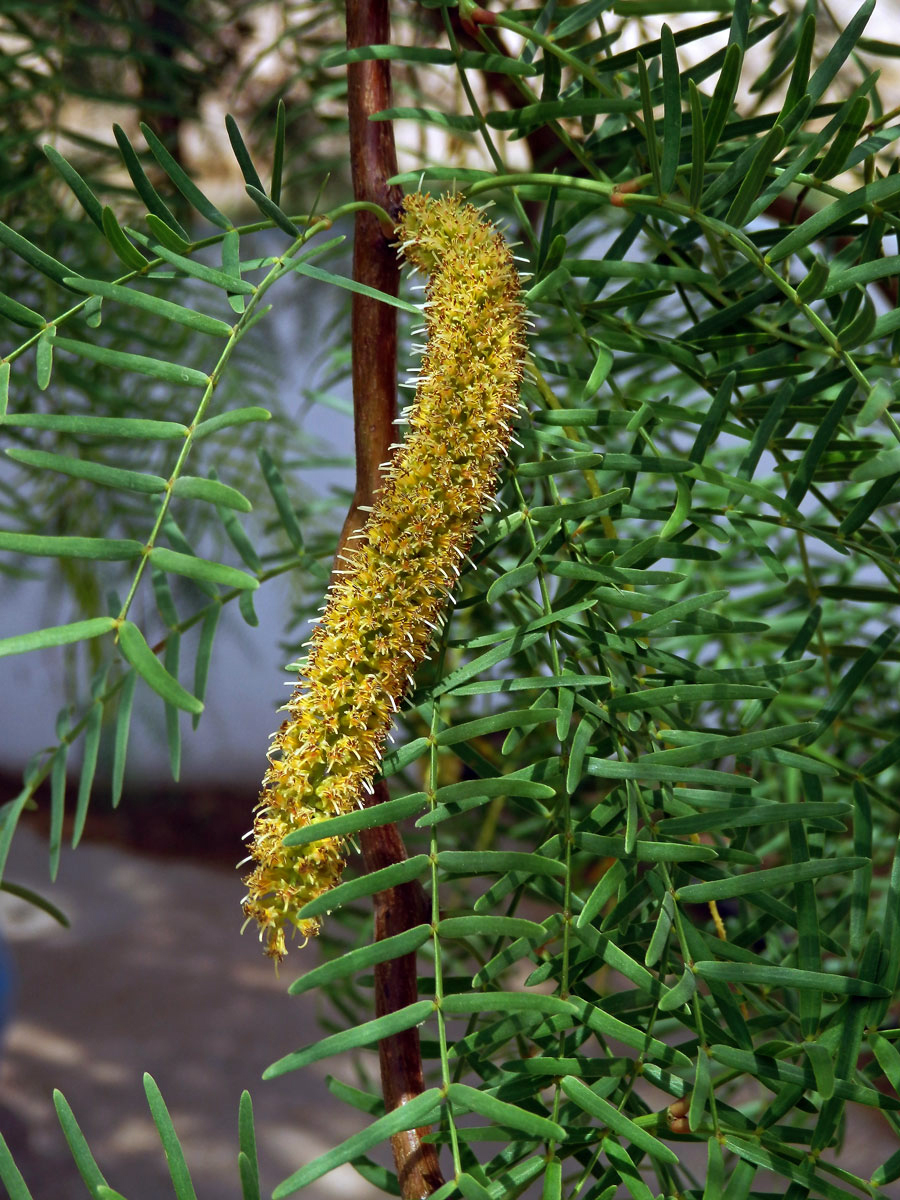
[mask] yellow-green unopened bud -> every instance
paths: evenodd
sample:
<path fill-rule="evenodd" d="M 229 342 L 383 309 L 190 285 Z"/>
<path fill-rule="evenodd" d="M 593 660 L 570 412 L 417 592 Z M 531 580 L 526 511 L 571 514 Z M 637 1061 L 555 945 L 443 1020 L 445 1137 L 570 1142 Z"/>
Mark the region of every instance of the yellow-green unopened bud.
<path fill-rule="evenodd" d="M 379 767 L 382 747 L 394 715 L 433 636 L 433 632 L 483 513 L 495 493 L 498 471 L 508 449 L 522 371 L 524 319 L 519 280 L 508 247 L 494 226 L 458 197 L 408 196 L 397 233 L 406 259 L 430 274 L 426 307 L 428 342 L 409 419 L 410 434 L 390 466 L 361 540 L 346 552 L 313 638 L 304 677 L 287 705 L 288 718 L 273 739 L 249 850 L 256 866 L 248 878 L 244 912 L 257 921 L 269 955 L 279 961 L 285 953 L 285 928 L 293 925 L 305 938 L 318 931 L 319 920 L 298 917 L 301 907 L 338 883 L 344 863 L 343 839 L 329 838 L 288 849 L 281 842 L 289 832 L 359 807 Z"/>

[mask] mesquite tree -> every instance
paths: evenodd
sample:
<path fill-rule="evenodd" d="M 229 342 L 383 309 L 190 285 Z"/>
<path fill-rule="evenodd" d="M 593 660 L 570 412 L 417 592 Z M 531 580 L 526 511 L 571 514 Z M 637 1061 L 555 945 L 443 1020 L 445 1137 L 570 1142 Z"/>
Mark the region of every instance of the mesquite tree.
<path fill-rule="evenodd" d="M 353 0 L 306 15 L 295 45 L 301 118 L 278 106 L 273 135 L 228 128 L 256 217 L 240 223 L 210 201 L 182 165 L 176 114 L 139 142 L 116 130 L 129 188 L 111 191 L 99 142 L 48 160 L 89 222 L 36 223 L 27 202 L 37 120 L 10 60 L 10 181 L 5 196 L 1 438 L 9 460 L 0 544 L 8 570 L 48 559 L 80 607 L 74 621 L 0 639 L 0 656 L 74 645 L 78 699 L 60 715 L 57 745 L 29 764 L 20 795 L 2 811 L 1 863 L 23 810 L 49 779 L 51 875 L 59 858 L 68 754 L 81 755 L 74 838 L 85 828 L 103 738 L 113 747 L 111 790 L 118 801 L 136 689 L 162 697 L 172 766 L 180 760 L 180 713 L 200 715 L 219 614 L 232 603 L 253 623 L 252 592 L 289 572 L 301 580 L 304 615 L 331 597 L 259 801 L 247 911 L 290 978 L 289 990 L 335 996 L 344 1028 L 270 1065 L 271 1077 L 351 1049 L 368 1072 L 369 1090 L 331 1084 L 360 1113 L 358 1133 L 291 1175 L 274 1192 L 286 1198 L 347 1161 L 389 1194 L 497 1200 L 539 1188 L 546 1199 L 770 1196 L 772 1174 L 790 1198 L 890 1196 L 900 1149 L 859 1177 L 841 1161 L 848 1116 L 863 1105 L 900 1133 L 897 628 L 890 622 L 900 591 L 900 428 L 892 415 L 900 341 L 896 106 L 879 94 L 877 60 L 892 49 L 865 36 L 872 0 L 837 31 L 827 17 L 739 0 L 708 20 L 687 5 L 677 28 L 642 23 L 674 8 L 661 0 L 397 4 L 393 31 L 386 0 Z M 241 374 L 244 337 L 301 273 L 353 294 L 349 323 L 358 477 L 350 512 L 329 524 L 293 485 L 284 429 L 258 434 L 256 457 L 230 431 L 265 421 L 278 402 L 248 405 Z M 426 337 L 409 449 L 395 450 L 397 374 L 413 357 L 417 323 Z M 181 18 L 141 54 L 139 112 L 156 78 L 180 79 Z M 194 1196 L 165 1107 L 151 1080 L 146 1088 L 181 1200 Z M 91 1196 L 113 1196 L 63 1100 L 61 1123 Z M 241 1106 L 240 1184 L 245 1200 L 260 1194 L 248 1096 Z M 339 202 L 293 200 L 350 155 Z M 426 303 L 399 283 L 398 242 L 430 279 Z M 333 226 L 354 218 L 352 278 L 339 269 Z M 441 131 L 438 159 L 426 138 L 398 164 L 394 135 Z M 14 1200 L 30 1194 L 2 1142 L 0 1176 Z M 308 968 L 299 938 L 322 925 L 320 965 Z M 699 1142 L 705 1175 L 683 1165 L 687 1144 Z M 260 228 L 284 238 L 281 248 L 258 256 Z M 491 220 L 514 243 L 521 284 Z"/>

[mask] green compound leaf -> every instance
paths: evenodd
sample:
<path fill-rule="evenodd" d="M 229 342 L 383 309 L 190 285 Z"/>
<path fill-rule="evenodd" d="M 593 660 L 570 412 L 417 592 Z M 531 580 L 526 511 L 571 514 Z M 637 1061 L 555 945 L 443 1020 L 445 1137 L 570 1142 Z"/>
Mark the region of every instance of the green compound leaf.
<path fill-rule="evenodd" d="M 148 685 L 168 703 L 192 713 L 200 713 L 203 709 L 203 703 L 185 689 L 164 667 L 157 656 L 150 648 L 139 628 L 131 622 L 127 620 L 118 625 L 118 641 L 123 655 Z"/>

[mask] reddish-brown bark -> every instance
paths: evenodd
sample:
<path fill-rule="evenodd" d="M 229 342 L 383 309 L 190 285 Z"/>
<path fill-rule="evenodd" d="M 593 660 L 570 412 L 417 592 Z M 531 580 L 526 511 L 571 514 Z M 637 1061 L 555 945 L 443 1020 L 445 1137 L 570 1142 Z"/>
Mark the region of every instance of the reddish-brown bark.
<path fill-rule="evenodd" d="M 389 458 L 396 404 L 396 309 L 367 297 L 354 294 L 352 309 L 352 369 L 357 472 L 355 494 L 342 531 L 339 554 L 350 535 L 365 525 L 364 505 L 371 505 L 381 480 L 380 465 Z M 391 123 L 369 121 L 370 115 L 391 106 L 390 63 L 383 59 L 348 64 L 348 102 L 351 169 L 355 199 L 376 202 L 395 217 L 399 212 L 403 192 L 386 181 L 398 171 Z M 414 1028 L 382 1040 L 379 1045 L 382 1088 L 386 1110 L 390 1112 L 425 1090 L 418 1030 Z M 360 212 L 356 218 L 353 265 L 354 278 L 393 296 L 398 292 L 399 270 L 397 254 L 375 216 Z M 435 1147 L 420 1140 L 425 1130 L 411 1130 L 393 1136 L 392 1147 L 402 1195 L 407 1200 L 423 1200 L 444 1183 Z M 414 882 L 391 888 L 374 896 L 375 939 L 380 941 L 428 920 L 428 906 L 421 884 Z M 416 955 L 410 954 L 374 967 L 376 1016 L 385 1016 L 417 1000 Z M 346 0 L 347 48 L 390 42 L 389 0 Z M 394 823 L 361 833 L 365 866 L 370 872 L 407 858 L 403 840 Z M 378 782 L 371 803 L 379 803 L 388 797 L 386 785 Z"/>

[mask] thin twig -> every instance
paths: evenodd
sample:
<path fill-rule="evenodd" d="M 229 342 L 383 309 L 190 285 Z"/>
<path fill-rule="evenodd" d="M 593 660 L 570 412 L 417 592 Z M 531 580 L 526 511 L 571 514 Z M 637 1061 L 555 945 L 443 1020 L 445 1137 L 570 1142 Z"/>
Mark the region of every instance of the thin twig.
<path fill-rule="evenodd" d="M 381 482 L 381 465 L 390 457 L 396 402 L 396 309 L 366 296 L 352 296 L 352 369 L 357 470 L 355 492 L 342 532 L 338 554 L 366 521 L 360 506 L 371 505 Z M 351 169 L 355 199 L 376 202 L 393 215 L 399 215 L 403 192 L 386 181 L 398 171 L 391 123 L 369 121 L 370 115 L 391 106 L 390 63 L 385 59 L 348 64 L 348 103 Z M 379 1042 L 382 1089 L 386 1111 L 390 1112 L 425 1090 L 418 1029 L 414 1027 Z M 397 254 L 374 215 L 358 212 L 356 219 L 353 264 L 354 279 L 394 296 L 398 293 L 399 269 Z M 436 1148 L 420 1140 L 427 1129 L 402 1132 L 391 1139 L 401 1193 L 405 1200 L 423 1200 L 443 1184 Z M 378 893 L 374 898 L 374 934 L 376 942 L 428 920 L 428 905 L 421 885 L 416 880 Z M 417 1000 L 417 959 L 414 953 L 374 966 L 376 1016 L 384 1016 Z M 347 48 L 390 42 L 388 0 L 347 0 Z M 361 833 L 364 864 L 370 872 L 406 859 L 406 849 L 396 825 L 390 824 Z M 371 803 L 379 803 L 389 798 L 385 783 L 378 782 Z"/>

